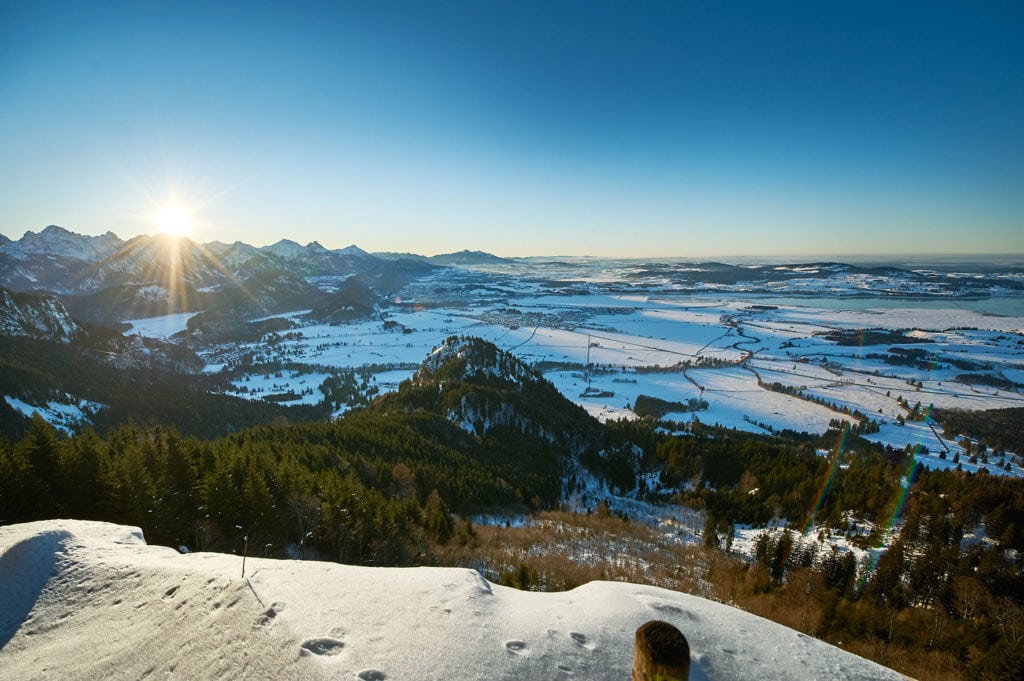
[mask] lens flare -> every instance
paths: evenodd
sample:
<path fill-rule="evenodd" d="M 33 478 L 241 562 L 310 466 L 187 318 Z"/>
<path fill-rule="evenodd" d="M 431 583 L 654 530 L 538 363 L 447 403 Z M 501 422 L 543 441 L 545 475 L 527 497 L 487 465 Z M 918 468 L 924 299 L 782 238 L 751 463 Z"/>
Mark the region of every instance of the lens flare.
<path fill-rule="evenodd" d="M 829 469 L 820 489 L 815 502 L 804 521 L 801 533 L 806 534 L 813 526 L 817 515 L 824 503 L 830 489 L 836 473 L 839 468 L 843 453 L 846 446 L 847 438 L 850 432 L 850 424 L 846 423 L 841 435 L 830 464 Z"/>
<path fill-rule="evenodd" d="M 885 545 L 887 539 L 898 527 L 898 523 L 920 469 L 918 465 L 923 448 L 923 444 L 919 443 L 912 448 L 903 477 L 889 504 L 891 511 L 884 525 L 884 531 L 880 533 L 878 544 L 872 552 L 863 570 L 857 583 L 857 589 L 861 590 L 873 574 L 877 566 L 881 551 Z M 931 418 L 932 407 L 930 405 L 924 412 L 924 420 L 927 424 Z"/>

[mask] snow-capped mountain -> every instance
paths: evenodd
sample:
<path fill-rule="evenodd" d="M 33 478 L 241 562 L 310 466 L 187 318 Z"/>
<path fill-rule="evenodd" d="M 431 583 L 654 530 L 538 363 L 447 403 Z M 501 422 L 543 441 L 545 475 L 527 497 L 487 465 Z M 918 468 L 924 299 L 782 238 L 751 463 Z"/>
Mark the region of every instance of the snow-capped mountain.
<path fill-rule="evenodd" d="M 297 273 L 309 277 L 335 276 L 355 273 L 379 262 L 379 260 L 354 246 L 336 250 L 327 249 L 315 241 L 304 246 L 287 239 L 283 239 L 272 245 L 261 248 L 260 252 L 272 257 L 292 268 Z"/>
<path fill-rule="evenodd" d="M 167 288 L 182 286 L 197 288 L 214 285 L 224 280 L 229 274 L 207 250 L 186 238 L 163 235 L 136 237 L 86 271 L 78 283 L 79 289 L 84 292 L 93 292 L 109 286 L 130 284 L 139 285 L 157 284 Z"/>
<path fill-rule="evenodd" d="M 4 252 L 12 257 L 28 258 L 33 255 L 56 256 L 92 262 L 100 260 L 112 254 L 125 243 L 110 231 L 100 236 L 90 236 L 78 234 L 56 225 L 50 225 L 38 233 L 27 231 L 20 240 L 5 244 Z"/>
<path fill-rule="evenodd" d="M 336 249 L 336 253 L 340 255 L 352 257 L 365 258 L 374 257 L 356 245 L 351 245 L 341 249 Z"/>
<path fill-rule="evenodd" d="M 67 343 L 74 339 L 80 332 L 80 328 L 72 319 L 62 304 L 55 298 L 51 296 L 16 293 L 0 287 L 0 336 L 19 336 Z"/>
<path fill-rule="evenodd" d="M 665 620 L 677 627 L 689 640 L 692 681 L 723 679 L 902 679 L 900 674 L 806 635 L 729 606 L 661 588 L 624 583 L 594 582 L 564 593 L 531 593 L 490 583 L 474 571 L 460 568 L 369 568 L 319 562 L 286 561 L 210 553 L 180 554 L 172 549 L 146 545 L 140 528 L 85 521 L 55 520 L 0 527 L 0 677 L 98 679 L 159 677 L 201 679 L 399 679 L 520 680 L 569 678 L 616 681 L 630 677 L 635 629 L 649 620 Z"/>
<path fill-rule="evenodd" d="M 183 286 L 194 289 L 208 288 L 230 281 L 243 281 L 257 275 L 264 276 L 272 270 L 277 274 L 298 277 L 344 277 L 380 268 L 383 261 L 353 245 L 342 249 L 331 250 L 314 241 L 304 246 L 286 239 L 260 249 L 241 242 L 199 244 L 185 237 L 143 235 L 124 242 L 111 233 L 96 237 L 78 235 L 58 226 L 50 226 L 37 234 L 30 231 L 17 241 L 4 240 L 0 245 L 0 284 L 19 291 L 47 291 L 79 295 L 96 293 L 107 287 L 139 285 Z"/>
<path fill-rule="evenodd" d="M 282 239 L 274 244 L 264 247 L 262 250 L 270 255 L 287 260 L 300 258 L 305 252 L 308 249 L 289 239 Z M 325 250 L 316 242 L 311 242 L 307 248 L 319 248 L 319 250 Z"/>
<path fill-rule="evenodd" d="M 66 304 L 80 318 L 98 321 L 112 321 L 171 312 L 210 310 L 280 311 L 298 303 L 338 317 L 350 309 L 372 310 L 380 298 L 432 266 L 405 260 L 389 261 L 371 255 L 354 245 L 331 251 L 315 241 L 304 246 L 286 239 L 261 249 L 242 242 L 199 244 L 187 238 L 166 235 L 140 236 L 124 242 L 111 233 L 98 237 L 82 236 L 52 225 L 39 233 L 27 232 L 20 240 L 0 242 L 0 285 L 15 291 L 55 293 L 65 297 Z"/>
<path fill-rule="evenodd" d="M 0 244 L 0 285 L 19 291 L 46 291 L 58 293 L 70 293 L 76 290 L 78 280 L 90 264 L 98 262 L 114 253 L 125 244 L 120 239 L 110 232 L 98 237 L 85 236 L 73 233 L 59 226 L 52 225 L 37 233 L 29 231 L 18 241 L 6 240 Z"/>
<path fill-rule="evenodd" d="M 255 247 L 239 241 L 229 244 L 224 244 L 220 242 L 211 242 L 204 245 L 206 251 L 230 272 L 240 272 L 257 266 L 261 266 L 270 262 L 270 258 Z"/>

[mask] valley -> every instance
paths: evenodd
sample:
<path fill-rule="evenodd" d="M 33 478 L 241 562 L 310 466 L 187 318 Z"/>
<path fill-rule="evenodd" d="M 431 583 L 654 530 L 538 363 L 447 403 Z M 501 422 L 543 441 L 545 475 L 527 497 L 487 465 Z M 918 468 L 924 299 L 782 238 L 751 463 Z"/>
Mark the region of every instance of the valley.
<path fill-rule="evenodd" d="M 785 430 L 823 434 L 834 420 L 878 425 L 866 438 L 896 448 L 916 448 L 923 465 L 934 468 L 961 467 L 972 472 L 988 464 L 973 462 L 955 433 L 946 435 L 930 421 L 906 421 L 913 409 L 979 410 L 1024 407 L 1024 316 L 996 316 L 984 310 L 1001 305 L 993 296 L 973 310 L 972 300 L 858 297 L 854 278 L 842 297 L 828 297 L 840 284 L 835 280 L 813 292 L 801 281 L 803 297 L 772 305 L 761 295 L 742 293 L 667 295 L 638 284 L 628 293 L 608 292 L 623 283 L 580 282 L 587 269 L 558 283 L 569 291 L 550 293 L 551 278 L 516 281 L 502 273 L 454 268 L 425 278 L 397 292 L 370 320 L 325 325 L 303 310 L 278 315 L 279 329 L 251 343 L 221 345 L 202 350 L 209 373 L 231 369 L 236 395 L 257 399 L 297 396 L 282 403 L 314 403 L 323 398 L 317 388 L 329 370 L 362 370 L 376 391 L 388 391 L 413 373 L 421 360 L 451 334 L 482 337 L 539 369 L 562 393 L 601 420 L 636 417 L 632 407 L 642 395 L 677 403 L 702 399 L 708 406 L 696 411 L 662 414 L 662 421 L 703 423 L 763 433 Z M 1013 456 L 987 468 L 990 472 L 1024 475 Z M 248 370 L 239 360 L 243 355 L 252 367 L 291 367 L 280 375 Z M 1012 310 L 1018 298 L 1004 295 L 1006 307 Z M 137 321 L 140 330 L 161 320 Z"/>
<path fill-rule="evenodd" d="M 280 242 L 264 248 L 151 238 L 84 237 L 53 227 L 0 247 L 2 384 L 0 462 L 0 522 L 72 516 L 139 526 L 149 541 L 187 551 L 239 552 L 251 538 L 263 555 L 373 565 L 456 565 L 522 590 L 562 591 L 596 580 L 641 582 L 739 606 L 909 673 L 947 679 L 1015 663 L 1019 641 L 988 660 L 1004 619 L 1019 613 L 1024 422 L 1024 276 L 1017 266 L 975 262 L 918 264 L 648 262 L 587 258 L 501 258 L 471 251 L 430 258 Z M 940 651 L 916 633 L 941 622 L 931 639 L 962 641 L 959 652 Z M 959 603 L 977 591 L 985 606 L 968 612 Z"/>

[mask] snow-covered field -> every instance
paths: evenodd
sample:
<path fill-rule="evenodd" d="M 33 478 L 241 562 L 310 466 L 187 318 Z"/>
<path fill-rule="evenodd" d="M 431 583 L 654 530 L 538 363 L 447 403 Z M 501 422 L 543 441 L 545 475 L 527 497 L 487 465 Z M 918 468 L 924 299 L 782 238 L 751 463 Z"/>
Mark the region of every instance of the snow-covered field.
<path fill-rule="evenodd" d="M 126 333 L 133 335 L 140 335 L 164 340 L 182 331 L 186 330 L 188 321 L 199 312 L 185 312 L 128 321 L 132 328 Z"/>
<path fill-rule="evenodd" d="M 234 555 L 202 553 L 182 555 L 171 549 L 146 546 L 139 529 L 96 522 L 59 520 L 0 527 L 0 679 L 136 679 L 140 678 L 241 679 L 487 679 L 583 679 L 619 681 L 630 677 L 634 631 L 651 619 L 667 620 L 686 634 L 691 650 L 691 679 L 904 679 L 893 671 L 785 627 L 719 603 L 654 587 L 597 581 L 564 593 L 523 592 L 489 583 L 473 570 L 446 568 L 366 568 L 327 563 L 247 558 Z"/>
<path fill-rule="evenodd" d="M 896 424 L 913 406 L 975 410 L 1024 406 L 1024 328 L 1024 316 L 991 313 L 999 299 L 986 300 L 975 309 L 960 299 L 916 301 L 912 300 L 867 302 L 808 297 L 784 304 L 765 304 L 759 297 L 617 294 L 602 292 L 547 295 L 534 283 L 507 278 L 498 285 L 457 286 L 457 275 L 448 273 L 421 281 L 376 319 L 338 325 L 304 322 L 303 311 L 279 315 L 295 324 L 287 340 L 275 335 L 255 344 L 213 348 L 206 354 L 212 372 L 239 354 L 254 352 L 258 361 L 306 364 L 316 369 L 275 378 L 254 374 L 235 381 L 236 394 L 250 398 L 290 391 L 307 394 L 292 403 L 317 401 L 321 395 L 314 389 L 330 369 L 372 367 L 380 390 L 394 389 L 434 347 L 453 334 L 479 336 L 537 366 L 565 395 L 601 419 L 634 418 L 632 408 L 640 394 L 675 402 L 704 399 L 708 409 L 667 415 L 671 420 L 693 420 L 756 432 L 784 429 L 823 433 L 834 420 L 852 421 L 853 411 L 877 422 L 881 430 L 870 438 L 897 448 L 927 447 L 920 461 L 928 467 L 950 467 L 959 447 L 932 428 Z M 856 334 L 866 329 L 890 331 L 903 338 L 872 344 L 838 342 L 828 334 Z M 1013 457 L 989 472 L 1022 474 Z M 894 363 L 902 353 L 918 353 L 914 362 Z M 983 376 L 981 382 L 965 382 L 964 375 Z M 771 383 L 784 387 L 789 394 L 768 388 Z"/>
<path fill-rule="evenodd" d="M 297 395 L 296 399 L 282 400 L 279 402 L 286 405 L 315 404 L 323 400 L 323 394 L 319 391 L 319 387 L 329 374 L 321 372 L 302 372 L 287 370 L 281 372 L 244 374 L 233 381 L 235 395 L 249 399 L 263 399 L 268 396 L 277 396 L 291 394 Z"/>

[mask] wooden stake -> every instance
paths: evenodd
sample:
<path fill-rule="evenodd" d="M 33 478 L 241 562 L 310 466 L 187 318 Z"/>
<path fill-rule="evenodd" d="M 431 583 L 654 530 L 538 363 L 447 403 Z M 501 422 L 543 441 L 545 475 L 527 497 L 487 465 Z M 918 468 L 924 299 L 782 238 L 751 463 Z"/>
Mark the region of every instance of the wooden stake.
<path fill-rule="evenodd" d="M 644 624 L 636 630 L 632 681 L 687 681 L 689 676 L 690 658 L 689 645 L 684 635 L 674 626 L 664 621 L 654 620 Z"/>

